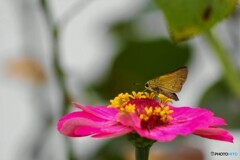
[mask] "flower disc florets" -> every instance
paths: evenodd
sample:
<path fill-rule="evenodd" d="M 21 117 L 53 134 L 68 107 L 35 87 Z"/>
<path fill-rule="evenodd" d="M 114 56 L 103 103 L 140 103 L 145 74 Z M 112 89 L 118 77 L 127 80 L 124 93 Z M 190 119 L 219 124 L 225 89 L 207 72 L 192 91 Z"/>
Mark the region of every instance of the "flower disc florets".
<path fill-rule="evenodd" d="M 120 111 L 121 115 L 122 113 L 127 114 L 133 113 L 137 115 L 140 118 L 141 122 L 141 127 L 144 129 L 152 129 L 157 126 L 166 125 L 172 118 L 170 114 L 174 112 L 168 108 L 170 107 L 166 104 L 171 101 L 171 100 L 161 95 L 158 95 L 152 92 L 150 95 L 148 92 L 132 92 L 132 94 L 125 93 L 125 94 L 122 93 L 120 94 L 112 100 L 110 100 L 110 104 L 111 103 L 109 107 L 117 108 Z M 155 98 L 157 98 L 161 101 L 156 101 L 158 100 Z"/>

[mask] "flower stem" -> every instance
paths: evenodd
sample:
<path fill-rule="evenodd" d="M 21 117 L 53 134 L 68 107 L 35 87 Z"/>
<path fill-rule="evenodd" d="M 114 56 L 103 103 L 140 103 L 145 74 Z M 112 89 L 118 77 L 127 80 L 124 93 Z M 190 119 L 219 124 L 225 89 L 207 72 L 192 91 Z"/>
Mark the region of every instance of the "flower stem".
<path fill-rule="evenodd" d="M 135 133 L 132 133 L 128 135 L 128 139 L 135 147 L 135 152 L 136 160 L 148 160 L 149 152 L 152 145 L 152 144 L 156 141 L 148 139 L 142 137 Z"/>
<path fill-rule="evenodd" d="M 216 52 L 213 52 L 218 59 L 219 61 L 225 76 L 227 83 L 230 88 L 235 94 L 237 96 L 240 98 L 240 77 L 235 68 L 234 67 L 233 63 L 229 57 L 230 53 L 228 53 L 228 52 L 214 35 L 210 31 L 206 33 L 205 36 L 209 44 L 213 49 Z"/>
<path fill-rule="evenodd" d="M 148 160 L 149 153 L 150 149 L 151 146 L 147 146 L 145 147 L 137 147 L 135 148 L 135 152 L 136 160 Z"/>

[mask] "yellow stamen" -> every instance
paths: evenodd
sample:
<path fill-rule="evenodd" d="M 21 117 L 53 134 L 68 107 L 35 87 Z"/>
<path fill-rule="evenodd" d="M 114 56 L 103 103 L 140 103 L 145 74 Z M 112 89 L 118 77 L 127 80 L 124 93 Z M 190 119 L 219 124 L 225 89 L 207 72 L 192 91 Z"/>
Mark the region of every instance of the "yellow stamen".
<path fill-rule="evenodd" d="M 153 115 L 154 114 L 155 115 L 159 115 L 161 111 L 161 107 L 155 107 Z"/>
<path fill-rule="evenodd" d="M 153 113 L 153 109 L 150 105 L 149 109 L 147 106 L 145 109 L 146 114 L 147 116 L 151 116 Z"/>
<path fill-rule="evenodd" d="M 159 98 L 161 103 L 164 104 L 173 103 L 172 99 L 165 96 L 166 95 L 160 94 L 159 93 L 158 98 Z"/>
<path fill-rule="evenodd" d="M 144 114 L 141 114 L 140 117 L 141 121 L 142 120 L 146 121 L 150 118 Z"/>
<path fill-rule="evenodd" d="M 112 100 L 110 100 L 110 104 L 109 107 L 120 108 L 127 103 L 130 99 L 130 95 L 128 93 L 122 94 L 124 93 L 120 93 L 119 95 Z"/>
<path fill-rule="evenodd" d="M 132 92 L 132 96 L 133 100 L 135 98 L 148 98 L 152 99 L 157 96 L 156 95 L 154 92 L 152 92 L 150 94 L 147 92 L 137 92 L 137 93 L 134 91 Z"/>
<path fill-rule="evenodd" d="M 135 98 L 142 98 L 142 96 L 143 92 L 137 92 L 137 94 L 134 90 L 132 93 L 132 97 Z"/>
<path fill-rule="evenodd" d="M 171 118 L 170 114 L 173 113 L 173 110 L 171 110 L 170 111 L 169 106 L 163 106 L 161 112 L 160 110 L 160 114 L 159 114 L 161 118 L 159 119 L 163 122 L 167 122 L 168 120 L 172 120 L 172 116 Z"/>
<path fill-rule="evenodd" d="M 129 104 L 125 106 L 125 112 L 132 113 L 136 112 L 135 111 L 135 104 Z"/>

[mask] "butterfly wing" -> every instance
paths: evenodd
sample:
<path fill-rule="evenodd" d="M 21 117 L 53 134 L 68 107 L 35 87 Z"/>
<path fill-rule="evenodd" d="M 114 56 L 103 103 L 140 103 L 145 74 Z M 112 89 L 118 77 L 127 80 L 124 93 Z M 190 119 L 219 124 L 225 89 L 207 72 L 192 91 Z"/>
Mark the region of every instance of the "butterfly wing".
<path fill-rule="evenodd" d="M 182 67 L 172 72 L 156 78 L 154 79 L 153 80 L 156 86 L 167 92 L 173 93 L 177 93 L 181 91 L 182 87 L 186 80 L 188 72 L 187 67 Z"/>

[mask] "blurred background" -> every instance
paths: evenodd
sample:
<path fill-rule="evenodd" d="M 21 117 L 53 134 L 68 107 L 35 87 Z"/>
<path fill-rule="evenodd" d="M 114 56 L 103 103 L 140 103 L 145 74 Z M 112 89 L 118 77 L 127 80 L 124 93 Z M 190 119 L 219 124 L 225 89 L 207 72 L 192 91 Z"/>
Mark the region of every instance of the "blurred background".
<path fill-rule="evenodd" d="M 58 133 L 56 129 L 56 123 L 63 114 L 75 110 L 70 102 L 76 101 L 84 105 L 107 105 L 110 99 L 122 92 L 143 91 L 145 81 L 168 72 L 185 65 L 189 67 L 189 76 L 179 96 L 180 101 L 174 102 L 174 106 L 182 106 L 203 107 L 212 110 L 216 115 L 225 119 L 228 124 L 227 129 L 233 134 L 235 139 L 233 144 L 205 139 L 196 136 L 180 137 L 169 143 L 155 143 L 150 154 L 150 160 L 239 160 L 240 154 L 240 97 L 237 93 L 226 80 L 229 75 L 224 72 L 222 63 L 203 35 L 178 44 L 172 43 L 169 37 L 167 26 L 162 13 L 153 1 L 141 0 L 22 0 L 0 0 L 0 82 L 0 123 L 1 127 L 0 140 L 0 160 L 7 160 L 134 160 L 134 148 L 125 138 L 107 139 L 76 138 L 74 139 L 66 138 Z M 230 59 L 230 63 L 225 65 L 231 65 L 238 74 L 240 69 L 240 9 L 238 6 L 233 14 L 213 28 L 213 32 L 217 35 L 222 46 L 230 53 L 226 56 Z M 221 157 L 211 156 L 211 152 L 238 152 L 238 157 Z"/>

